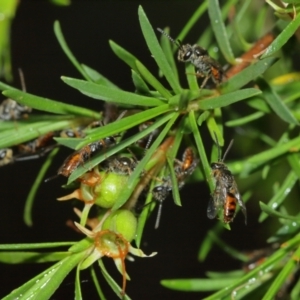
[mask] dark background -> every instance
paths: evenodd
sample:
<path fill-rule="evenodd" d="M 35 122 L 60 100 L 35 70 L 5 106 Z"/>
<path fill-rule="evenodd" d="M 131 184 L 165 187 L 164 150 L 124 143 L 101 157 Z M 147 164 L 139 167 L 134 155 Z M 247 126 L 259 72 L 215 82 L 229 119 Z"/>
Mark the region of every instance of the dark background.
<path fill-rule="evenodd" d="M 130 69 L 121 61 L 115 57 L 108 44 L 110 38 L 138 57 L 153 73 L 157 75 L 157 68 L 143 39 L 137 16 L 138 3 L 142 5 L 153 27 L 170 26 L 174 37 L 202 1 L 94 1 L 74 1 L 70 7 L 59 7 L 43 1 L 21 1 L 11 31 L 12 59 L 15 80 L 13 85 L 20 87 L 16 68 L 23 68 L 28 92 L 48 98 L 81 105 L 97 110 L 101 109 L 101 102 L 86 97 L 64 84 L 60 79 L 61 75 L 80 78 L 79 74 L 64 55 L 53 33 L 53 22 L 59 19 L 65 37 L 72 51 L 79 61 L 97 70 L 123 89 L 133 91 Z M 205 263 L 198 263 L 197 256 L 199 246 L 209 228 L 216 224 L 217 220 L 207 220 L 206 213 L 209 191 L 206 184 L 194 184 L 185 187 L 181 192 L 183 207 L 176 207 L 170 198 L 164 205 L 160 229 L 154 230 L 155 216 L 148 222 L 143 241 L 142 248 L 146 254 L 157 251 L 159 255 L 148 259 L 136 259 L 135 263 L 127 262 L 127 270 L 131 278 L 126 291 L 132 299 L 198 299 L 204 296 L 198 293 L 180 293 L 160 287 L 159 280 L 169 278 L 203 278 L 207 270 L 229 270 L 242 267 L 240 262 L 233 260 L 215 246 Z M 28 229 L 24 224 L 22 218 L 24 201 L 43 159 L 35 161 L 28 161 L 0 168 L 1 209 L 0 213 L 1 243 L 37 242 L 79 240 L 83 238 L 64 225 L 67 219 L 76 219 L 73 213 L 71 202 L 58 203 L 55 199 L 66 193 L 59 187 L 64 183 L 64 179 L 58 179 L 42 185 L 38 192 L 33 214 L 34 226 Z M 265 236 L 258 232 L 257 219 L 257 203 L 255 212 L 249 211 L 249 225 L 245 226 L 242 214 L 238 214 L 232 226 L 232 230 L 224 232 L 223 238 L 241 251 L 262 247 Z M 37 265 L 2 265 L 0 269 L 0 298 L 50 266 L 45 264 Z M 73 272 L 51 299 L 74 299 Z M 92 300 L 95 296 L 94 287 L 87 271 L 82 273 L 83 298 Z M 48 172 L 48 176 L 53 175 L 69 153 L 68 149 L 63 149 Z M 188 39 L 193 42 L 209 23 L 206 15 L 206 22 L 196 25 Z M 121 285 L 121 275 L 117 273 L 110 259 L 103 259 L 116 280 Z M 108 299 L 115 297 L 99 273 L 99 277 Z M 207 151 L 211 149 L 211 140 L 207 139 Z M 228 156 L 229 161 L 234 155 L 234 150 Z"/>

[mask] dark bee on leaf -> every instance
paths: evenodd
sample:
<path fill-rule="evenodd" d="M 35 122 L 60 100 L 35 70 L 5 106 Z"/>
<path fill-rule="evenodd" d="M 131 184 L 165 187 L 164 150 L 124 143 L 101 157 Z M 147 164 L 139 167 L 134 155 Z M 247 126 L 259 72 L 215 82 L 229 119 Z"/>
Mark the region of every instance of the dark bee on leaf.
<path fill-rule="evenodd" d="M 218 162 L 213 162 L 211 165 L 213 177 L 215 178 L 216 187 L 209 201 L 207 211 L 207 215 L 210 220 L 216 217 L 220 209 L 223 209 L 223 222 L 227 224 L 233 221 L 235 215 L 237 202 L 238 203 L 245 217 L 245 224 L 247 224 L 247 214 L 245 205 L 243 202 L 233 175 L 224 163 L 224 160 L 233 143 L 232 139 L 222 159 L 220 152 L 220 147 L 216 136 L 215 134 L 216 142 L 218 149 Z"/>
<path fill-rule="evenodd" d="M 186 179 L 194 172 L 200 160 L 196 158 L 194 152 L 189 146 L 184 152 L 182 159 L 182 161 L 176 159 L 174 165 L 174 170 L 179 189 L 181 189 L 185 184 Z M 163 178 L 163 182 L 159 185 L 155 186 L 152 191 L 153 198 L 159 203 L 159 206 L 155 226 L 156 230 L 159 226 L 162 209 L 162 206 L 164 201 L 172 190 L 173 189 L 171 177 L 167 176 L 167 177 Z"/>
<path fill-rule="evenodd" d="M 180 40 L 175 40 L 160 28 L 157 28 L 157 30 L 166 36 L 173 43 L 178 46 L 178 55 L 177 57 L 179 61 L 184 62 L 190 62 L 195 66 L 196 70 L 196 77 L 205 77 L 201 85 L 201 90 L 205 86 L 209 78 L 211 78 L 215 85 L 219 84 L 224 80 L 225 76 L 222 66 L 214 59 L 210 57 L 206 49 L 203 48 L 196 44 L 195 45 L 187 44 L 182 44 Z"/>

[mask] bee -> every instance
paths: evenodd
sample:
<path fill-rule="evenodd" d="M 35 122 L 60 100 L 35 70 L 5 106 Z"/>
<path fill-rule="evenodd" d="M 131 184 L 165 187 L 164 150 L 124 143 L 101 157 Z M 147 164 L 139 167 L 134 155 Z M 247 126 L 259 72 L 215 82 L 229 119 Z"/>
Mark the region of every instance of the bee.
<path fill-rule="evenodd" d="M 184 152 L 182 159 L 182 161 L 178 160 L 175 160 L 174 170 L 179 190 L 185 185 L 186 178 L 190 176 L 195 170 L 198 164 L 199 160 L 195 156 L 192 148 L 188 147 Z M 152 193 L 153 197 L 159 204 L 159 206 L 155 226 L 156 230 L 159 226 L 162 209 L 162 205 L 164 201 L 172 190 L 173 189 L 172 185 L 172 181 L 170 176 L 166 176 L 168 177 L 164 178 L 162 184 L 159 185 L 153 188 Z"/>
<path fill-rule="evenodd" d="M 150 146 L 155 138 L 159 135 L 160 131 L 161 131 L 160 128 L 157 128 L 154 130 L 149 134 L 137 141 L 136 142 L 136 143 L 139 147 L 144 149 L 147 150 Z M 139 130 L 140 132 L 146 129 L 151 125 L 154 123 L 152 121 L 148 121 L 139 125 Z"/>
<path fill-rule="evenodd" d="M 13 154 L 13 150 L 9 148 L 3 148 L 5 149 L 0 149 L 0 166 L 3 166 L 13 162 L 14 160 Z"/>
<path fill-rule="evenodd" d="M 18 147 L 19 149 L 19 153 L 24 154 L 32 154 L 36 153 L 44 148 L 48 146 L 52 143 L 54 143 L 53 137 L 55 136 L 54 132 L 49 132 L 35 139 L 24 144 L 20 144 Z"/>
<path fill-rule="evenodd" d="M 232 139 L 230 143 L 221 159 L 220 148 L 216 135 L 215 135 L 217 147 L 218 147 L 218 162 L 214 162 L 211 164 L 212 174 L 215 179 L 216 185 L 215 189 L 209 201 L 207 211 L 207 215 L 209 219 L 215 218 L 221 208 L 223 208 L 223 222 L 227 224 L 228 223 L 232 222 L 235 216 L 236 208 L 237 203 L 238 203 L 245 217 L 245 224 L 247 224 L 247 216 L 245 204 L 243 202 L 233 175 L 224 163 L 225 158 L 233 143 Z"/>
<path fill-rule="evenodd" d="M 222 66 L 214 59 L 210 57 L 206 49 L 203 48 L 196 44 L 193 45 L 189 44 L 184 44 L 179 40 L 175 40 L 169 35 L 161 29 L 157 28 L 158 31 L 163 34 L 173 43 L 178 47 L 178 54 L 177 59 L 181 62 L 189 62 L 195 66 L 196 70 L 196 76 L 199 77 L 204 78 L 200 88 L 202 89 L 206 84 L 209 78 L 211 78 L 215 85 L 219 84 L 224 80 L 225 76 Z"/>
<path fill-rule="evenodd" d="M 113 137 L 107 137 L 105 138 L 100 140 L 89 144 L 78 150 L 74 152 L 66 158 L 64 162 L 60 168 L 59 169 L 57 175 L 62 175 L 66 177 L 68 177 L 80 166 L 78 165 L 82 165 L 90 159 L 95 153 L 115 144 L 116 144 L 116 139 Z"/>
<path fill-rule="evenodd" d="M 1 103 L 0 108 L 0 119 L 6 121 L 22 119 L 20 118 L 25 117 L 32 111 L 32 108 L 18 103 L 14 100 L 8 98 Z M 22 89 L 25 93 L 26 92 L 26 88 L 24 78 L 23 72 L 19 68 L 19 74 L 21 82 Z"/>
<path fill-rule="evenodd" d="M 130 175 L 135 169 L 138 163 L 137 159 L 135 158 L 129 157 L 123 156 L 125 157 L 117 157 L 109 158 L 107 162 L 107 167 L 105 167 L 108 171 L 116 173 L 123 175 Z"/>

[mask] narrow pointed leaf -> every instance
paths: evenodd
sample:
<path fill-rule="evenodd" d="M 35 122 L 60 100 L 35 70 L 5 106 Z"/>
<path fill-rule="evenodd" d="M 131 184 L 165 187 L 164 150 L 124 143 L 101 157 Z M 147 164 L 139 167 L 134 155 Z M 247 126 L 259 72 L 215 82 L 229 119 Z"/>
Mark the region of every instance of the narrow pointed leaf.
<path fill-rule="evenodd" d="M 280 188 L 268 203 L 267 206 L 271 209 L 270 211 L 280 206 L 286 198 L 298 180 L 299 179 L 297 175 L 292 170 L 286 177 L 282 184 Z M 263 209 L 264 212 L 261 213 L 259 217 L 259 222 L 263 221 L 267 218 L 267 214 L 265 212 L 265 209 Z"/>
<path fill-rule="evenodd" d="M 264 98 L 276 114 L 283 120 L 288 123 L 292 124 L 299 125 L 299 123 L 279 96 L 273 89 L 265 80 L 259 78 L 258 83 L 263 92 L 263 96 Z"/>
<path fill-rule="evenodd" d="M 300 14 L 298 13 L 297 15 L 286 27 L 277 37 L 272 43 L 266 50 L 264 54 L 263 54 L 261 58 L 265 58 L 270 56 L 272 55 L 282 48 L 286 43 L 293 35 L 299 27 L 300 25 Z"/>
<path fill-rule="evenodd" d="M 210 19 L 210 23 L 212 27 L 219 46 L 224 56 L 229 63 L 233 64 L 235 63 L 235 59 L 230 45 L 229 40 L 225 26 L 224 22 L 223 21 L 221 12 L 218 0 L 209 0 L 208 3 L 208 11 Z"/>
<path fill-rule="evenodd" d="M 298 222 L 299 224 L 300 222 L 300 217 L 298 216 L 294 217 L 294 216 L 287 215 L 279 212 L 275 210 L 270 208 L 269 206 L 262 202 L 259 202 L 260 207 L 264 213 L 270 216 L 273 216 L 284 219 Z"/>
<path fill-rule="evenodd" d="M 277 59 L 272 57 L 270 58 L 262 59 L 250 66 L 240 72 L 223 83 L 219 85 L 219 89 L 223 94 L 235 91 L 241 88 L 247 84 L 251 81 L 257 79 L 257 77 L 261 75 L 278 60 Z"/>
<path fill-rule="evenodd" d="M 56 20 L 54 23 L 54 31 L 60 45 L 62 49 L 66 55 L 75 67 L 81 74 L 86 80 L 90 80 L 89 76 L 87 75 L 85 71 L 75 57 L 68 46 L 63 35 L 59 21 Z"/>
<path fill-rule="evenodd" d="M 46 98 L 40 97 L 18 90 L 7 90 L 3 92 L 3 95 L 16 101 L 19 103 L 29 106 L 32 108 L 48 112 L 60 114 L 72 114 L 82 116 L 90 117 L 96 119 L 101 117 L 97 112 L 81 107 L 64 103 Z"/>
<path fill-rule="evenodd" d="M 261 90 L 253 88 L 248 88 L 226 94 L 211 98 L 201 100 L 198 102 L 199 106 L 199 108 L 203 110 L 219 108 L 220 107 L 224 107 L 239 101 L 253 97 L 253 96 L 261 94 Z"/>
<path fill-rule="evenodd" d="M 99 85 L 95 83 L 77 79 L 65 77 L 60 78 L 67 84 L 78 90 L 82 93 L 92 98 L 104 101 L 116 103 L 120 104 L 142 106 L 157 106 L 163 104 L 164 102 L 158 99 L 135 94 L 130 92 L 124 91 L 117 89 L 105 86 Z"/>
<path fill-rule="evenodd" d="M 173 72 L 171 67 L 168 62 L 157 39 L 156 35 L 143 9 L 140 5 L 138 11 L 140 23 L 144 37 L 148 46 L 148 47 L 160 69 L 166 78 L 175 93 L 179 93 L 181 90 L 178 80 Z"/>

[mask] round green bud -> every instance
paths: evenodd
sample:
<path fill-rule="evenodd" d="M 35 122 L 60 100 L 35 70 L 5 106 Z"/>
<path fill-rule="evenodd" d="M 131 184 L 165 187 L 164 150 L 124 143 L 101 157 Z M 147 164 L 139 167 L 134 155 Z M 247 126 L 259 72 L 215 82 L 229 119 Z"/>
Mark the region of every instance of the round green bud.
<path fill-rule="evenodd" d="M 120 234 L 129 242 L 131 242 L 134 238 L 136 234 L 137 224 L 137 220 L 133 213 L 131 211 L 124 209 L 119 209 L 119 210 L 112 212 L 103 223 L 102 230 L 108 229 L 118 234 Z"/>
<path fill-rule="evenodd" d="M 96 204 L 104 208 L 111 208 L 115 203 L 121 194 L 128 180 L 128 176 L 118 174 L 114 173 L 104 173 L 103 176 L 103 180 L 94 188 L 95 200 L 95 204 Z"/>

